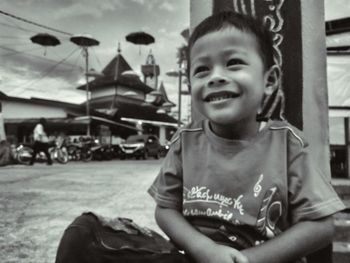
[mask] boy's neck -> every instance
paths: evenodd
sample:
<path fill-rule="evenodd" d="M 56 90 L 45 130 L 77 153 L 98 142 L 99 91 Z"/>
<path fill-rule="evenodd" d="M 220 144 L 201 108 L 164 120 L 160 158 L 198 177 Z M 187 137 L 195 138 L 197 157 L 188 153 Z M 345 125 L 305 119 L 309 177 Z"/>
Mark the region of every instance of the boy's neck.
<path fill-rule="evenodd" d="M 209 126 L 212 132 L 213 132 L 218 136 L 226 139 L 237 140 L 246 140 L 248 141 L 254 138 L 259 132 L 261 122 L 240 123 L 236 123 L 232 126 L 222 125 L 215 124 L 210 121 L 209 122 Z"/>

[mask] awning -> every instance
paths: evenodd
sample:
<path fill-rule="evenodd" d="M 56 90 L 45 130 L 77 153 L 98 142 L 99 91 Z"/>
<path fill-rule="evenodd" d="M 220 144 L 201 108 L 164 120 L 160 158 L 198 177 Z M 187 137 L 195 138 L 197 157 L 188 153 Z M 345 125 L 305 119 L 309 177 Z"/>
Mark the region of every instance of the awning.
<path fill-rule="evenodd" d="M 143 131 L 133 126 L 124 124 L 110 120 L 105 118 L 93 116 L 81 116 L 73 119 L 72 123 L 87 124 L 92 123 L 93 121 L 105 124 L 117 126 L 126 128 L 131 129 L 137 131 Z"/>
<path fill-rule="evenodd" d="M 136 123 L 143 122 L 141 123 L 151 124 L 157 126 L 167 126 L 178 127 L 178 124 L 176 123 L 164 122 L 156 121 L 141 119 L 127 118 L 123 118 L 122 116 L 121 120 L 124 121 L 132 122 Z"/>
<path fill-rule="evenodd" d="M 345 118 L 346 117 L 350 117 L 350 107 L 334 106 L 330 106 L 329 109 L 329 117 L 333 118 L 337 117 L 341 117 Z"/>
<path fill-rule="evenodd" d="M 145 123 L 148 123 L 156 125 L 160 125 L 177 126 L 177 120 L 167 114 L 163 113 L 157 113 L 157 107 L 144 106 L 142 105 L 127 103 L 126 101 L 117 105 L 118 109 L 117 113 L 117 117 L 123 120 L 127 120 L 132 122 L 136 122 L 141 121 Z"/>

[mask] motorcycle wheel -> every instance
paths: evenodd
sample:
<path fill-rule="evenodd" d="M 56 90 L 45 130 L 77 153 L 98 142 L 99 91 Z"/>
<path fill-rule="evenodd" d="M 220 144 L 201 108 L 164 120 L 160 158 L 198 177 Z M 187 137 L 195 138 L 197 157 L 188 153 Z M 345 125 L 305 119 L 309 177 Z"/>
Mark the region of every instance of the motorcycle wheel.
<path fill-rule="evenodd" d="M 81 154 L 81 159 L 86 162 L 91 161 L 93 156 L 93 154 L 91 150 L 86 150 L 88 151 L 82 151 Z"/>
<path fill-rule="evenodd" d="M 158 151 L 155 156 L 155 159 L 159 159 L 160 157 L 160 152 Z"/>
<path fill-rule="evenodd" d="M 18 163 L 22 164 L 29 165 L 30 162 L 33 154 L 33 149 L 32 149 L 28 147 L 23 147 L 22 150 L 21 148 L 17 154 L 17 159 Z"/>
<path fill-rule="evenodd" d="M 65 147 L 61 147 L 63 148 L 57 149 L 57 156 L 56 158 L 58 162 L 62 164 L 66 164 L 69 160 L 68 152 L 66 148 Z"/>
<path fill-rule="evenodd" d="M 113 152 L 110 151 L 112 150 L 107 150 L 105 153 L 104 158 L 105 156 L 105 160 L 112 160 L 113 158 Z"/>
<path fill-rule="evenodd" d="M 144 160 L 148 159 L 149 155 L 147 151 L 145 150 L 142 157 Z"/>
<path fill-rule="evenodd" d="M 102 154 L 98 152 L 94 152 L 93 155 L 93 159 L 95 160 L 102 161 L 103 159 L 103 155 Z"/>
<path fill-rule="evenodd" d="M 77 149 L 76 146 L 70 145 L 69 145 L 66 147 L 69 159 L 70 160 L 77 161 L 78 159 Z"/>

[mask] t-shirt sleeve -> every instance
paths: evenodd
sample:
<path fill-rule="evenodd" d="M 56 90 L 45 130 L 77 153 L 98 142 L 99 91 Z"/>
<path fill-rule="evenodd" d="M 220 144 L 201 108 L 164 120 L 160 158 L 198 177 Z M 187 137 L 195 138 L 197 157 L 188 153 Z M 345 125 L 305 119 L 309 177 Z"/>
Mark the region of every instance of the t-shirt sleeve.
<path fill-rule="evenodd" d="M 166 156 L 163 161 L 161 168 L 158 175 L 148 190 L 148 192 L 159 206 L 169 208 L 175 209 L 181 212 L 182 206 L 183 187 L 182 180 L 182 174 L 181 151 L 180 140 L 177 136 L 177 140 L 171 144 L 170 148 Z"/>
<path fill-rule="evenodd" d="M 333 214 L 344 209 L 344 205 L 333 188 L 327 176 L 327 172 L 322 163 L 317 164 L 311 157 L 308 146 L 304 147 L 299 147 L 296 154 L 291 154 L 291 160 L 289 160 L 288 177 L 289 211 L 290 213 L 291 223 L 294 224 L 300 221 L 313 220 L 319 219 Z"/>

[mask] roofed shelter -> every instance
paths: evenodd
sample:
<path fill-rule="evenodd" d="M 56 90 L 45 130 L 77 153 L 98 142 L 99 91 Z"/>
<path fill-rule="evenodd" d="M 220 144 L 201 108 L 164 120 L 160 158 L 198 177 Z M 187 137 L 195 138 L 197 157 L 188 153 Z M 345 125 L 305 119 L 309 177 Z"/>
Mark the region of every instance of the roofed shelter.
<path fill-rule="evenodd" d="M 4 124 L 5 131 L 8 140 L 15 143 L 20 142 L 30 142 L 33 129 L 41 117 L 46 118 L 48 122 L 48 133 L 51 135 L 55 133 L 62 132 L 68 135 L 80 135 L 85 134 L 87 121 L 83 122 L 77 118 L 85 115 L 85 109 L 82 105 L 78 105 L 64 102 L 35 98 L 23 98 L 8 96 L 0 91 L 1 114 Z M 118 128 L 118 133 L 125 137 L 131 133 L 137 133 L 138 130 L 133 123 L 122 121 L 117 122 L 109 119 L 109 116 L 92 110 L 92 114 L 96 117 L 88 120 L 96 130 L 100 124 L 111 126 L 112 130 Z"/>
<path fill-rule="evenodd" d="M 330 138 L 332 162 L 331 163 L 332 173 L 335 177 L 346 178 L 350 178 L 350 104 L 350 21 L 350 17 L 326 21 L 327 62 L 329 99 L 329 106 Z"/>
<path fill-rule="evenodd" d="M 90 107 L 94 110 L 109 115 L 115 121 L 128 121 L 142 126 L 144 124 L 154 126 L 154 129 L 147 128 L 147 132 L 153 132 L 159 136 L 162 144 L 164 144 L 166 139 L 170 139 L 165 127 L 173 129 L 177 121 L 165 113 L 158 110 L 162 107 L 162 104 L 169 101 L 166 95 L 164 87 L 158 101 L 162 103 L 157 103 L 154 101 L 149 101 L 150 96 L 155 90 L 140 80 L 140 78 L 133 70 L 118 49 L 118 53 L 107 65 L 102 71 L 103 75 L 89 82 L 89 87 L 91 94 Z M 77 88 L 80 89 L 85 89 L 85 84 Z M 175 104 L 171 103 L 170 107 Z"/>

